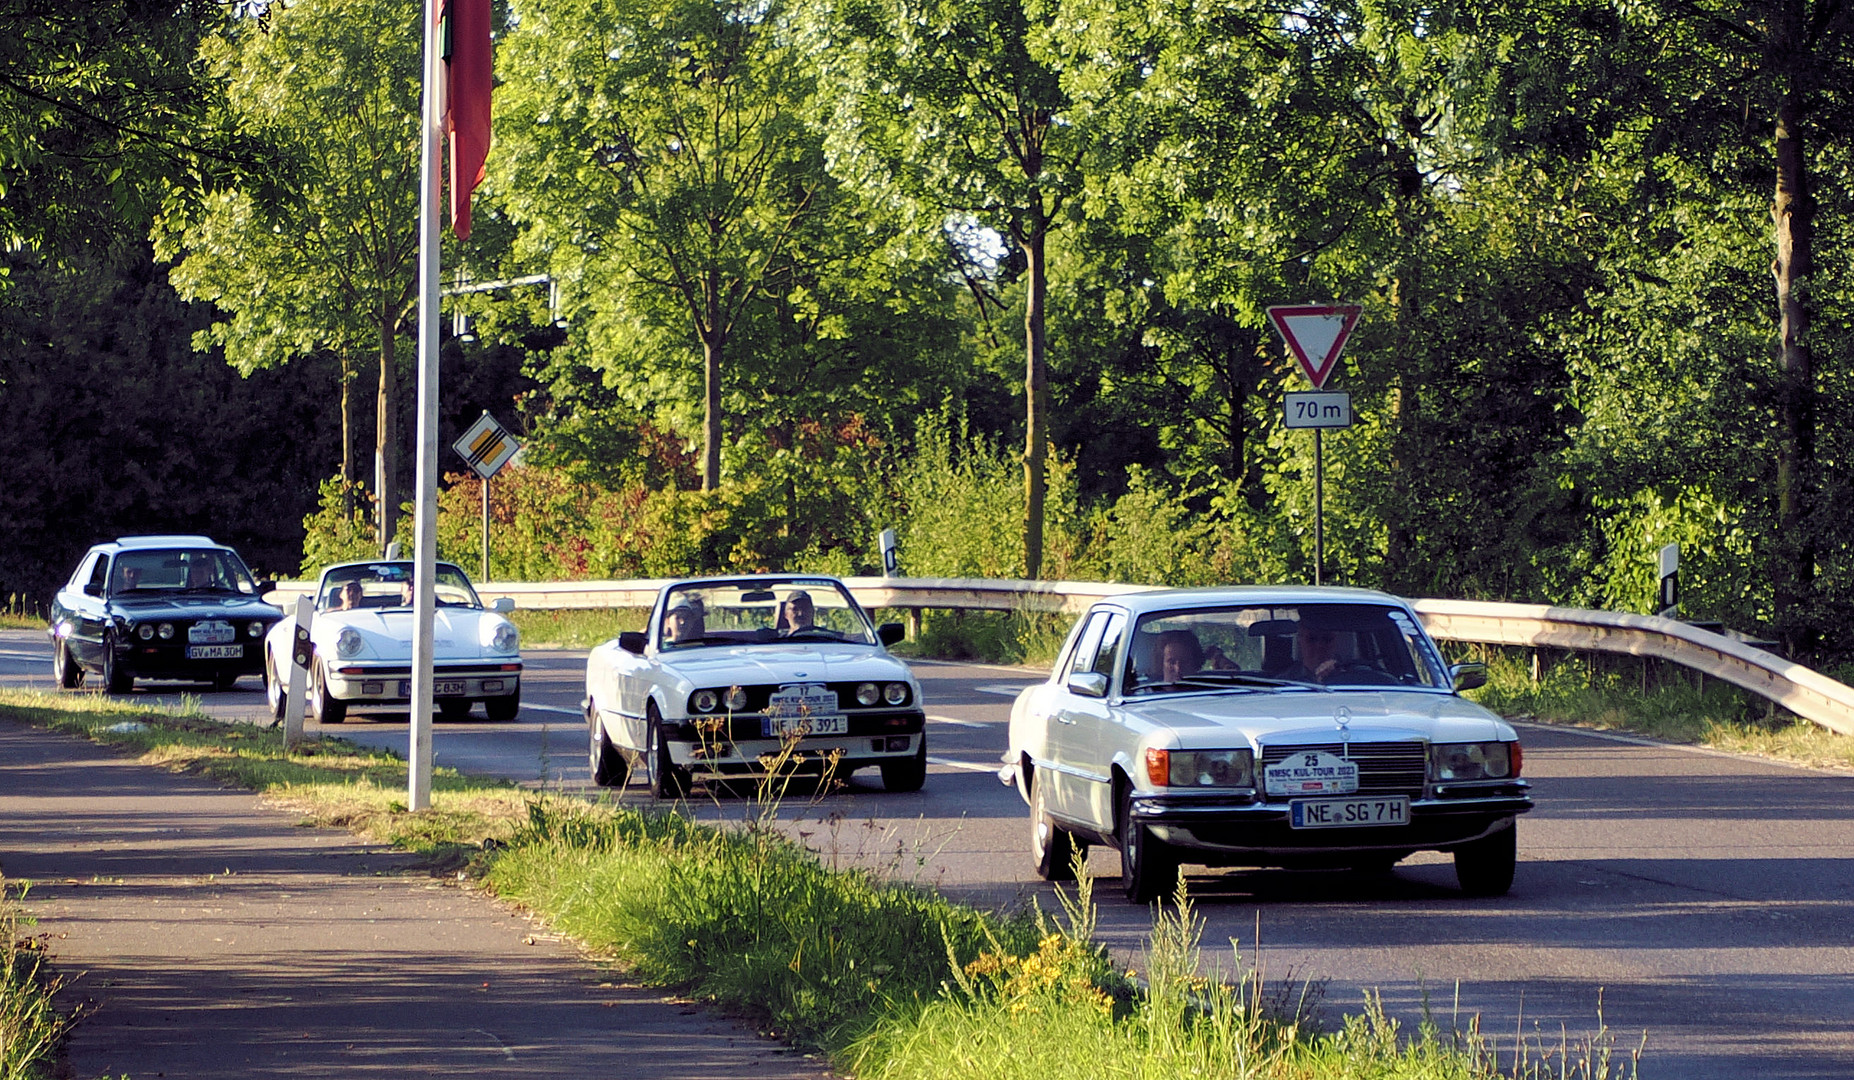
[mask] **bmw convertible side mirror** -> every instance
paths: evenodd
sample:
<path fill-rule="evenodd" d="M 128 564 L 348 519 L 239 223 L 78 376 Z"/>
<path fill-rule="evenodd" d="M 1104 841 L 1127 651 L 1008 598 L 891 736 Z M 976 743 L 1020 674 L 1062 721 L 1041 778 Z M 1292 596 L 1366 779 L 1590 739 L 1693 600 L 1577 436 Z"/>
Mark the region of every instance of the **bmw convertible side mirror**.
<path fill-rule="evenodd" d="M 514 600 L 510 597 L 497 597 L 490 606 L 492 611 L 505 614 L 514 610 L 515 606 Z"/>
<path fill-rule="evenodd" d="M 905 640 L 906 632 L 904 625 L 898 622 L 888 622 L 877 627 L 877 638 L 883 646 L 891 646 Z"/>
<path fill-rule="evenodd" d="M 618 637 L 617 641 L 621 650 L 637 655 L 644 655 L 647 639 L 645 634 L 641 632 L 623 632 Z"/>
<path fill-rule="evenodd" d="M 1108 688 L 1108 676 L 1094 671 L 1071 672 L 1067 685 L 1070 691 L 1079 695 L 1094 698 L 1105 698 Z"/>
<path fill-rule="evenodd" d="M 1487 669 L 1485 664 L 1480 662 L 1463 662 L 1451 666 L 1450 673 L 1455 690 L 1460 691 L 1475 689 L 1484 686 L 1487 680 Z"/>

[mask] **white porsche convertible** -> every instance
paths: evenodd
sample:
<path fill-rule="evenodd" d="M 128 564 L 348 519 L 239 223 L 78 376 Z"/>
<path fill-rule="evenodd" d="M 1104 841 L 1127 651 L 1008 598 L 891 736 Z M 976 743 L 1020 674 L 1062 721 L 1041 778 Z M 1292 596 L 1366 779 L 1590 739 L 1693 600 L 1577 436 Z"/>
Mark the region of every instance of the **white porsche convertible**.
<path fill-rule="evenodd" d="M 588 657 L 586 710 L 592 779 L 602 787 L 627 784 L 634 763 L 641 764 L 653 795 L 670 798 L 684 795 L 695 778 L 752 779 L 778 768 L 846 779 L 856 768 L 878 766 L 888 791 L 916 791 L 926 775 L 925 719 L 918 686 L 907 666 L 885 650 L 904 635 L 898 622 L 875 627 L 841 581 L 797 574 L 674 581 L 660 591 L 645 632 L 628 632 L 594 649 Z"/>
<path fill-rule="evenodd" d="M 316 612 L 311 625 L 312 657 L 308 679 L 310 712 L 320 723 L 341 723 L 350 708 L 401 705 L 409 701 L 413 628 L 412 588 L 414 564 L 407 559 L 338 564 L 325 569 L 316 588 Z M 491 721 L 512 721 L 518 713 L 522 665 L 517 628 L 503 615 L 514 606 L 506 597 L 485 608 L 464 572 L 453 564 L 438 563 L 435 572 L 435 699 L 443 720 L 463 720 L 479 700 Z M 281 718 L 285 707 L 294 620 L 286 617 L 265 638 L 265 676 L 271 709 Z"/>

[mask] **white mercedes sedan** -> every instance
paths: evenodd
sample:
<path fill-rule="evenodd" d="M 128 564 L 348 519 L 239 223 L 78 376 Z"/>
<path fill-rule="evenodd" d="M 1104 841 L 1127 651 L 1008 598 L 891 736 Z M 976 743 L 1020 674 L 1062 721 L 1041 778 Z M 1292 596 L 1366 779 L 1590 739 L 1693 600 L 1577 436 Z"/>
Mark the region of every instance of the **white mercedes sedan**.
<path fill-rule="evenodd" d="M 1338 588 L 1244 587 L 1135 593 L 1099 602 L 1074 626 L 1050 679 L 1023 691 L 1013 706 L 1001 779 L 1016 786 L 1031 810 L 1030 850 L 1037 872 L 1050 880 L 1070 877 L 1072 856 L 1094 842 L 1119 848 L 1128 900 L 1144 904 L 1175 889 L 1180 865 L 1345 868 L 1382 872 L 1417 850 L 1451 851 L 1461 889 L 1475 896 L 1508 892 L 1516 867 L 1516 817 L 1532 808 L 1517 734 L 1503 719 L 1458 695 L 1486 681 L 1482 664 L 1447 665 L 1407 602 L 1379 592 Z"/>
<path fill-rule="evenodd" d="M 845 780 L 858 768 L 879 767 L 885 788 L 892 791 L 918 791 L 926 778 L 925 718 L 918 685 L 906 665 L 886 650 L 904 635 L 898 622 L 876 627 L 840 581 L 815 575 L 759 575 L 674 581 L 660 591 L 644 632 L 628 632 L 593 649 L 587 662 L 585 707 L 592 779 L 600 786 L 624 786 L 639 765 L 655 797 L 680 798 L 695 779 L 746 780 L 786 771 Z"/>
<path fill-rule="evenodd" d="M 402 705 L 409 701 L 414 617 L 411 592 L 415 564 L 407 559 L 337 564 L 324 569 L 317 586 L 311 632 L 313 652 L 309 670 L 310 713 L 323 724 L 343 723 L 350 708 Z M 512 721 L 519 714 L 522 662 L 517 628 L 503 615 L 514 606 L 506 597 L 485 608 L 464 572 L 452 563 L 435 564 L 434 698 L 442 720 L 467 719 L 474 703 L 482 702 L 489 721 Z M 265 642 L 265 678 L 273 715 L 283 716 L 295 622 L 287 617 L 270 630 Z"/>

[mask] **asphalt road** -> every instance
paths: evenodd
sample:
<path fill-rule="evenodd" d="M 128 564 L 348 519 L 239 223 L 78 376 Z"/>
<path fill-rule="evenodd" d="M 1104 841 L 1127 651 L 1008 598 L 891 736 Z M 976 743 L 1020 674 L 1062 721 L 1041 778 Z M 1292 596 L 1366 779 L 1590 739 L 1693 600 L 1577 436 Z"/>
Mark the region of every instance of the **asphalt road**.
<path fill-rule="evenodd" d="M 1445 1026 L 1474 1016 L 1509 1051 L 1517 1033 L 1554 1051 L 1564 1030 L 1574 1040 L 1597 1031 L 1599 1011 L 1624 1055 L 1647 1036 L 1642 1077 L 1845 1079 L 1854 1070 L 1854 777 L 1565 729 L 1523 726 L 1527 767 L 1540 807 L 1521 821 L 1519 870 L 1513 891 L 1505 898 L 1471 901 L 1458 893 L 1446 858 L 1419 854 L 1383 878 L 1287 871 L 1201 871 L 1190 878 L 1204 923 L 1205 962 L 1228 970 L 1236 962 L 1228 942 L 1239 941 L 1244 965 L 1260 959 L 1265 980 L 1277 987 L 1315 986 L 1329 1021 L 1358 1008 L 1367 990 L 1378 989 L 1391 1013 L 1412 1024 L 1427 1009 Z M 789 796 L 778 812 L 828 860 L 878 866 L 980 903 L 1058 905 L 1028 868 L 1026 808 L 995 776 L 1011 695 L 1035 675 L 979 665 L 917 663 L 929 715 L 930 774 L 923 792 L 889 796 L 872 770 L 857 776 L 847 792 L 821 799 Z M 438 763 L 571 791 L 587 790 L 584 726 L 578 718 L 584 654 L 529 650 L 523 712 L 514 724 L 439 724 L 434 738 Z M 1096 849 L 1090 860 L 1101 900 L 1100 935 L 1135 960 L 1152 916 L 1118 901 L 1118 855 Z M 49 648 L 42 633 L 0 631 L 0 685 L 50 688 Z M 404 713 L 363 714 L 329 731 L 358 742 L 405 751 Z M 263 718 L 262 689 L 250 678 L 232 693 L 195 692 L 208 712 L 229 719 Z M 712 818 L 754 813 L 747 801 L 697 794 L 696 812 Z M 176 701 L 185 688 L 137 693 L 137 699 Z"/>

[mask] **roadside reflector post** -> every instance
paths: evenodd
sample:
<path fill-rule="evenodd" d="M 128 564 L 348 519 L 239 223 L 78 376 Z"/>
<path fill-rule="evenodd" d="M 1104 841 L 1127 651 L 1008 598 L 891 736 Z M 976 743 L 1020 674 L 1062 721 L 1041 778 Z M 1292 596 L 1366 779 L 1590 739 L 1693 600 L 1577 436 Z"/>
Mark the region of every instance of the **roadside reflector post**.
<path fill-rule="evenodd" d="M 1679 584 L 1678 580 L 1679 558 L 1679 546 L 1676 542 L 1663 545 L 1658 554 L 1658 598 L 1657 615 L 1672 619 L 1679 619 Z"/>
<path fill-rule="evenodd" d="M 308 668 L 312 661 L 311 630 L 314 606 L 313 597 L 306 595 L 297 599 L 293 623 L 292 649 L 286 684 L 286 701 L 283 718 L 283 740 L 286 751 L 304 741 L 304 711 Z"/>

